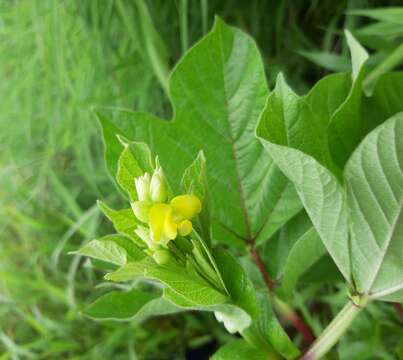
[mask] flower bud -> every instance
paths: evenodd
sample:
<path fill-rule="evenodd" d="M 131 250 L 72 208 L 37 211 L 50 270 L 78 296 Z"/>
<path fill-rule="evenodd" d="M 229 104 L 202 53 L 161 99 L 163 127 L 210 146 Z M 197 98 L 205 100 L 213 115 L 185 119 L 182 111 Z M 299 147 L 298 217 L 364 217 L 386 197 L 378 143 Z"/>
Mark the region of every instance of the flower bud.
<path fill-rule="evenodd" d="M 149 201 L 150 199 L 150 181 L 151 181 L 149 173 L 146 172 L 144 175 L 137 178 L 135 178 L 135 185 L 138 198 L 139 201 Z"/>
<path fill-rule="evenodd" d="M 163 265 L 167 263 L 169 261 L 170 257 L 171 256 L 169 251 L 165 249 L 160 249 L 156 251 L 155 251 L 153 255 L 154 260 L 155 260 L 158 265 Z"/>
<path fill-rule="evenodd" d="M 154 171 L 154 172 L 151 179 L 150 190 L 151 199 L 153 202 L 162 203 L 166 201 L 167 197 L 167 193 L 165 177 L 164 177 L 161 166 Z"/>
<path fill-rule="evenodd" d="M 148 223 L 149 219 L 149 212 L 152 205 L 153 204 L 149 201 L 135 201 L 137 202 L 132 202 L 131 205 L 133 212 L 137 219 L 144 223 Z"/>

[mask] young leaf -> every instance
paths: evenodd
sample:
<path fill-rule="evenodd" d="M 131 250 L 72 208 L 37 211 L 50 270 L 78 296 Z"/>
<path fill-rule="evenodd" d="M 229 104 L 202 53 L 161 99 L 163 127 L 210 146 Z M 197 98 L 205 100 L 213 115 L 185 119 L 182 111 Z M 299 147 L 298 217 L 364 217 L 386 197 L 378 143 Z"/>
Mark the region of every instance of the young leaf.
<path fill-rule="evenodd" d="M 147 142 L 155 154 L 159 154 L 169 181 L 174 189 L 179 189 L 180 176 L 202 148 L 208 160 L 208 179 L 214 230 L 217 239 L 224 241 L 229 238 L 246 240 L 254 238 L 265 240 L 300 209 L 300 205 L 292 207 L 287 203 L 279 201 L 293 188 L 287 186 L 287 180 L 264 153 L 262 145 L 254 138 L 254 130 L 268 93 L 264 71 L 258 50 L 253 40 L 243 32 L 226 25 L 218 18 L 211 32 L 186 53 L 173 72 L 170 79 L 170 89 L 175 115 L 173 121 L 163 121 L 151 115 L 122 111 L 107 114 L 103 112 L 98 114 L 103 128 L 106 147 L 106 158 L 109 169 L 113 172 L 116 166 L 116 134 L 121 134 L 133 140 Z M 277 209 L 282 218 L 277 216 L 273 224 L 271 214 Z"/>
<path fill-rule="evenodd" d="M 403 288 L 403 114 L 398 114 L 380 126 L 368 135 L 356 150 L 346 166 L 345 175 L 348 201 L 350 208 L 352 267 L 355 285 L 360 293 L 368 294 L 373 298 L 389 300 L 389 296 Z"/>
<path fill-rule="evenodd" d="M 109 207 L 104 203 L 98 200 L 98 205 L 100 209 L 105 215 L 113 224 L 116 231 L 119 233 L 126 235 L 134 241 L 138 245 L 141 247 L 144 247 L 144 242 L 138 237 L 134 231 L 139 223 L 139 222 L 134 215 L 131 208 L 119 210 L 115 210 Z"/>
<path fill-rule="evenodd" d="M 175 306 L 168 301 L 162 298 L 158 294 L 145 292 L 134 289 L 126 292 L 118 291 L 110 292 L 100 297 L 94 302 L 85 308 L 83 314 L 95 320 L 133 321 L 138 323 L 153 315 L 154 316 L 170 314 L 182 311 L 181 309 Z"/>
<path fill-rule="evenodd" d="M 249 345 L 245 340 L 239 339 L 240 340 L 235 340 L 221 347 L 211 358 L 211 360 L 242 360 L 246 359 L 251 360 L 276 360 L 280 358 L 276 355 L 268 355 L 267 353 Z"/>
<path fill-rule="evenodd" d="M 140 276 L 146 278 L 162 282 L 163 284 L 167 286 L 173 291 L 177 293 L 196 306 L 206 306 L 224 303 L 228 298 L 199 279 L 186 273 L 183 268 L 175 265 L 163 266 L 158 266 L 151 258 L 147 258 L 139 262 L 134 262 L 128 263 L 116 271 L 106 275 L 105 278 L 114 281 L 127 281 Z"/>
<path fill-rule="evenodd" d="M 120 142 L 123 144 L 124 148 L 119 157 L 116 178 L 118 183 L 129 195 L 131 200 L 133 201 L 137 200 L 137 195 L 134 182 L 134 179 L 142 175 L 146 172 L 152 174 L 154 166 L 150 150 L 146 144 L 134 142 L 128 142 L 120 137 L 119 138 Z"/>
<path fill-rule="evenodd" d="M 124 265 L 127 261 L 127 254 L 126 250 L 113 241 L 103 240 L 104 241 L 94 240 L 90 241 L 90 242 L 74 253 L 80 255 L 87 256 L 96 259 L 114 264 L 120 266 Z"/>
<path fill-rule="evenodd" d="M 310 227 L 302 236 L 298 238 L 288 255 L 287 259 L 284 266 L 282 282 L 281 283 L 281 289 L 286 297 L 292 297 L 297 281 L 304 272 L 305 272 L 327 252 L 317 232 L 314 227 Z"/>
<path fill-rule="evenodd" d="M 258 312 L 259 311 L 254 287 L 241 266 L 235 258 L 229 253 L 223 249 L 217 248 L 214 252 L 214 259 L 215 259 L 220 273 L 223 279 L 225 286 L 229 293 L 231 302 L 245 310 L 252 318 L 256 317 Z"/>
<path fill-rule="evenodd" d="M 247 329 L 242 333 L 245 338 L 253 341 L 256 339 L 260 339 L 268 343 L 279 353 L 286 359 L 295 359 L 300 353 L 298 349 L 290 339 L 278 320 L 273 310 L 270 298 L 267 293 L 258 293 L 259 309 L 259 314 L 257 320 L 253 323 L 251 327 Z M 261 345 L 258 342 L 254 344 L 260 348 Z M 262 348 L 266 348 L 266 346 Z"/>
<path fill-rule="evenodd" d="M 354 37 L 349 30 L 345 30 L 345 34 L 348 46 L 349 46 L 351 54 L 352 70 L 352 74 L 354 81 L 358 77 L 362 67 L 364 63 L 365 63 L 369 56 L 367 52 L 361 45 Z"/>
<path fill-rule="evenodd" d="M 186 168 L 181 181 L 181 189 L 186 193 L 195 195 L 202 201 L 202 211 L 197 218 L 200 220 L 200 225 L 195 228 L 200 231 L 203 239 L 208 243 L 210 243 L 210 202 L 207 185 L 206 160 L 203 151 L 200 151 L 196 158 L 188 168 Z"/>
<path fill-rule="evenodd" d="M 193 310 L 214 312 L 218 312 L 225 315 L 226 319 L 230 320 L 232 328 L 238 332 L 241 332 L 250 326 L 252 322 L 251 316 L 241 308 L 237 306 L 233 305 L 229 303 L 214 305 L 204 306 L 196 306 L 185 298 L 177 293 L 173 291 L 169 288 L 165 288 L 163 294 L 164 298 L 168 300 L 177 306 L 184 309 L 189 310 Z"/>
<path fill-rule="evenodd" d="M 337 173 L 336 167 L 331 157 L 328 145 L 328 128 L 331 117 L 346 98 L 351 81 L 346 74 L 338 74 L 325 77 L 316 84 L 306 96 L 300 97 L 295 94 L 286 83 L 281 73 L 277 79 L 276 86 L 273 92 L 269 95 L 257 129 L 257 135 L 263 137 L 265 134 L 270 137 L 270 141 L 281 145 L 285 145 L 296 148 L 312 156 L 320 163 Z"/>
<path fill-rule="evenodd" d="M 363 96 L 362 85 L 366 72 L 364 65 L 369 56 L 364 48 L 360 45 L 350 32 L 346 30 L 346 38 L 350 49 L 352 62 L 352 71 L 353 83 L 347 98 L 337 111 L 332 116 L 327 134 L 329 137 L 329 146 L 331 153 L 333 159 L 340 169 L 343 169 L 346 162 L 353 151 L 365 135 L 364 128 L 366 127 L 362 124 L 366 121 L 361 116 L 361 104 Z"/>

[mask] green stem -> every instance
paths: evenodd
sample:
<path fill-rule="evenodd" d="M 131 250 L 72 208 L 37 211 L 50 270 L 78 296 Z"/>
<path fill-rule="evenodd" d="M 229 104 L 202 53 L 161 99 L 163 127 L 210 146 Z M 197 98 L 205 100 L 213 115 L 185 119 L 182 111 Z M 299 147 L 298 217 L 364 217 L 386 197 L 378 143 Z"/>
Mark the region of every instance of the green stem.
<path fill-rule="evenodd" d="M 350 300 L 328 326 L 317 340 L 313 344 L 300 360 L 314 360 L 319 359 L 327 353 L 337 342 L 350 326 L 352 322 L 358 314 L 362 309 L 365 304 L 365 301 L 358 305 L 354 303 Z"/>

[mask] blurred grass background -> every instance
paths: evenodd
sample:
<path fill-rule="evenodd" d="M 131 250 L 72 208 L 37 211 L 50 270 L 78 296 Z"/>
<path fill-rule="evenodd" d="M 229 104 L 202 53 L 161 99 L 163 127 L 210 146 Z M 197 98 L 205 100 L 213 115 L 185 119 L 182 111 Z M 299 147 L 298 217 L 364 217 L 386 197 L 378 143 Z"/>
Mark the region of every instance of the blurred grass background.
<path fill-rule="evenodd" d="M 83 1 L 41 0 L 0 0 L 0 359 L 167 359 L 200 358 L 195 349 L 205 346 L 206 353 L 228 337 L 208 315 L 193 314 L 150 320 L 143 324 L 123 323 L 96 323 L 80 316 L 81 308 L 110 286 L 106 284 L 96 287 L 102 276 L 80 257 L 66 254 L 110 229 L 97 210 L 94 202 L 99 198 L 115 200 L 116 193 L 103 165 L 101 136 L 91 109 L 98 106 L 116 106 L 153 112 L 166 117 L 170 116 L 167 86 L 169 71 L 186 50 L 211 28 L 216 13 L 229 23 L 247 31 L 257 40 L 268 72 L 268 81 L 272 86 L 277 72 L 282 71 L 297 91 L 304 92 L 318 79 L 330 71 L 349 70 L 348 53 L 341 33 L 344 27 L 356 30 L 356 34 L 375 54 L 373 62 L 374 69 L 394 54 L 390 67 L 398 65 L 403 56 L 398 49 L 403 36 L 403 27 L 383 20 L 378 23 L 354 13 L 354 9 L 399 5 L 400 1 L 327 0 L 314 1 L 156 0 L 87 0 Z"/>

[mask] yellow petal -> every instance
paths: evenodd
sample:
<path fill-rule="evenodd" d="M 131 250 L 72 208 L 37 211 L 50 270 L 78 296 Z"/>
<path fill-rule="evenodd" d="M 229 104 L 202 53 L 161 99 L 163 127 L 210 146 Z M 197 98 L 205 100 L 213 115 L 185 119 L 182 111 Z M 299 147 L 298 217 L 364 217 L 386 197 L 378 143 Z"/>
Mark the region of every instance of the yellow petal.
<path fill-rule="evenodd" d="M 188 195 L 181 195 L 176 197 L 171 200 L 171 205 L 173 209 L 175 217 L 178 217 L 178 220 L 188 219 L 189 220 L 200 213 L 201 209 L 201 203 L 198 197 L 192 195 L 186 194 Z"/>
<path fill-rule="evenodd" d="M 153 240 L 156 242 L 161 242 L 166 243 L 170 240 L 176 239 L 177 233 L 177 226 L 172 217 L 172 209 L 170 205 L 160 203 L 152 206 L 150 210 L 149 216 L 150 226 L 152 234 Z"/>
<path fill-rule="evenodd" d="M 186 219 L 181 222 L 178 227 L 178 231 L 181 236 L 185 236 L 190 234 L 192 230 L 192 223 L 188 220 Z"/>

